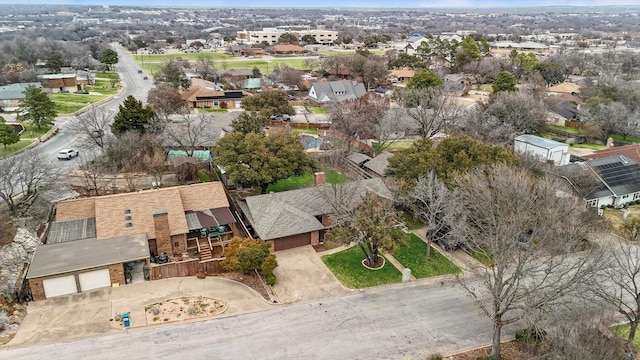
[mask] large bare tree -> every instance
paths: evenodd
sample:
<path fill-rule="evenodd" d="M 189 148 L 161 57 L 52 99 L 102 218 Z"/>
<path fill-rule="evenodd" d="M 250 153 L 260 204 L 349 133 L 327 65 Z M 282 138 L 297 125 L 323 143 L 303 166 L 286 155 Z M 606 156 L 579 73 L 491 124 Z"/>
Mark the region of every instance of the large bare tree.
<path fill-rule="evenodd" d="M 450 124 L 459 117 L 461 113 L 461 109 L 454 99 L 446 95 L 442 89 L 437 87 L 432 87 L 423 89 L 407 89 L 399 93 L 399 103 L 406 108 L 407 115 L 413 120 L 413 126 L 421 137 L 428 138 L 443 130 Z"/>
<path fill-rule="evenodd" d="M 193 156 L 195 150 L 199 148 L 210 148 L 214 146 L 219 138 L 221 133 L 221 128 L 213 126 L 211 116 L 207 114 L 200 114 L 196 116 L 188 114 L 183 114 L 180 122 L 171 123 L 166 126 L 162 135 L 164 146 L 181 150 L 184 150 L 189 157 Z"/>
<path fill-rule="evenodd" d="M 147 101 L 149 105 L 159 117 L 161 117 L 166 121 L 168 121 L 169 116 L 175 114 L 184 114 L 189 112 L 187 102 L 181 98 L 179 91 L 174 87 L 167 83 L 159 83 L 154 88 L 149 91 Z"/>
<path fill-rule="evenodd" d="M 357 99 L 347 100 L 340 102 L 331 103 L 328 110 L 332 123 L 332 128 L 346 136 L 348 144 L 347 147 L 347 152 L 351 151 L 351 143 L 359 139 L 366 139 L 375 138 L 374 133 L 376 125 L 382 121 L 389 106 L 389 101 L 374 94 L 369 93 L 364 96 Z"/>
<path fill-rule="evenodd" d="M 42 190 L 57 180 L 58 171 L 57 167 L 41 153 L 34 150 L 27 150 L 29 151 L 0 160 L 0 197 L 5 203 L 14 216 L 19 216 L 25 213 L 34 202 Z"/>
<path fill-rule="evenodd" d="M 581 200 L 557 195 L 557 179 L 553 177 L 534 177 L 525 170 L 506 166 L 496 166 L 470 172 L 458 177 L 456 183 L 460 205 L 457 209 L 461 219 L 453 228 L 452 233 L 458 240 L 466 243 L 470 249 L 491 262 L 490 266 L 472 269 L 476 276 L 461 278 L 461 283 L 477 302 L 484 314 L 490 318 L 493 324 L 493 337 L 490 357 L 495 360 L 501 360 L 501 338 L 503 327 L 526 318 L 530 320 L 537 317 L 566 300 L 567 296 L 592 283 L 593 276 L 603 258 L 598 247 L 588 247 L 578 255 L 574 253 L 581 247 L 590 227 L 582 221 L 586 211 Z"/>
<path fill-rule="evenodd" d="M 103 149 L 115 138 L 110 129 L 110 125 L 113 120 L 114 114 L 110 111 L 103 108 L 92 105 L 88 110 L 79 115 L 69 123 L 69 128 L 73 131 L 79 134 L 79 144 L 82 149 L 91 150 L 96 148 Z"/>

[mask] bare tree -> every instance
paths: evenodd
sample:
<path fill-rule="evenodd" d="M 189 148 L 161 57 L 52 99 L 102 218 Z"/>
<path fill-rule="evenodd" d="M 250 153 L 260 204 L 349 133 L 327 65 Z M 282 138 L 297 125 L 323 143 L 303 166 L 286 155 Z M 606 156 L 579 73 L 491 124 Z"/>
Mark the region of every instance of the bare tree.
<path fill-rule="evenodd" d="M 69 128 L 80 135 L 79 139 L 80 147 L 87 150 L 91 150 L 96 148 L 103 149 L 114 137 L 110 130 L 110 124 L 112 123 L 114 114 L 110 111 L 92 105 L 88 110 L 79 115 L 70 122 Z"/>
<path fill-rule="evenodd" d="M 451 207 L 456 206 L 457 202 L 451 201 L 456 195 L 451 191 L 441 182 L 437 178 L 433 170 L 418 179 L 415 185 L 406 195 L 402 196 L 400 201 L 411 210 L 412 214 L 424 224 L 426 231 L 426 238 L 429 245 L 427 248 L 426 257 L 430 257 L 431 245 L 435 241 L 444 245 L 450 236 L 450 230 L 455 221 L 457 211 Z"/>
<path fill-rule="evenodd" d="M 352 142 L 358 139 L 369 139 L 374 137 L 373 133 L 376 125 L 381 122 L 389 105 L 387 99 L 369 93 L 361 98 L 331 103 L 328 110 L 332 121 L 332 128 L 346 136 L 347 140 L 347 152 L 350 152 Z"/>
<path fill-rule="evenodd" d="M 556 196 L 557 180 L 551 177 L 535 178 L 522 169 L 505 166 L 496 166 L 471 172 L 457 178 L 460 221 L 453 228 L 453 236 L 491 263 L 489 267 L 478 267 L 473 270 L 477 277 L 461 279 L 462 284 L 493 323 L 493 339 L 490 357 L 495 360 L 500 360 L 501 338 L 502 330 L 505 325 L 512 324 L 526 317 L 539 316 L 565 300 L 567 296 L 591 284 L 593 275 L 603 258 L 598 247 L 589 247 L 578 256 L 573 254 L 582 244 L 589 230 L 589 225 L 583 223 L 582 218 L 586 211 L 580 199 Z"/>
<path fill-rule="evenodd" d="M 403 138 L 410 126 L 411 120 L 407 114 L 406 109 L 401 107 L 396 107 L 386 111 L 384 115 L 379 122 L 373 125 L 372 132 L 372 137 L 377 143 L 376 151 L 381 152 L 388 148 L 393 142 L 395 140 Z"/>
<path fill-rule="evenodd" d="M 443 89 L 431 87 L 424 89 L 407 89 L 401 92 L 399 101 L 401 105 L 405 107 L 408 115 L 413 121 L 417 130 L 418 134 L 424 138 L 429 138 L 443 130 L 450 124 L 460 116 L 461 110 L 459 105 L 451 98 L 445 95 Z"/>
<path fill-rule="evenodd" d="M 19 216 L 27 211 L 37 198 L 41 190 L 51 184 L 57 179 L 58 171 L 53 165 L 50 160 L 45 158 L 44 155 L 34 150 L 29 150 L 20 154 L 0 160 L 0 197 L 5 203 L 14 216 Z"/>
<path fill-rule="evenodd" d="M 277 64 L 269 74 L 268 77 L 271 80 L 277 83 L 281 83 L 290 86 L 298 86 L 302 79 L 301 80 L 302 71 L 296 69 L 292 67 L 287 64 Z"/>
<path fill-rule="evenodd" d="M 467 73 L 471 74 L 475 80 L 479 84 L 484 84 L 495 78 L 501 69 L 500 65 L 501 65 L 500 61 L 493 58 L 483 58 L 483 59 L 471 62 L 463 66 L 463 70 Z"/>
<path fill-rule="evenodd" d="M 168 121 L 169 116 L 173 114 L 184 114 L 189 112 L 185 99 L 183 100 L 178 90 L 169 84 L 165 83 L 161 83 L 149 91 L 147 101 L 149 105 L 159 117 L 161 117 L 166 121 Z"/>
<path fill-rule="evenodd" d="M 177 149 L 184 150 L 189 157 L 193 156 L 195 150 L 199 148 L 209 148 L 215 145 L 220 136 L 221 128 L 212 126 L 211 121 L 211 116 L 207 114 L 200 114 L 196 116 L 188 114 L 184 114 L 180 122 L 172 123 L 166 126 L 162 135 L 164 146 Z"/>
<path fill-rule="evenodd" d="M 619 102 L 614 102 L 607 104 L 600 104 L 588 110 L 585 120 L 598 125 L 601 130 L 602 128 L 601 135 L 604 139 L 613 134 L 618 134 L 623 135 L 624 138 L 636 134 L 638 129 L 638 113 L 630 111 L 625 105 Z"/>
<path fill-rule="evenodd" d="M 618 313 L 624 316 L 629 324 L 629 335 L 627 339 L 627 344 L 630 349 L 634 348 L 634 341 L 637 330 L 640 323 L 640 249 L 637 244 L 630 243 L 626 240 L 620 239 L 611 252 L 612 263 L 611 266 L 604 267 L 597 278 L 594 278 L 594 295 L 613 308 Z"/>

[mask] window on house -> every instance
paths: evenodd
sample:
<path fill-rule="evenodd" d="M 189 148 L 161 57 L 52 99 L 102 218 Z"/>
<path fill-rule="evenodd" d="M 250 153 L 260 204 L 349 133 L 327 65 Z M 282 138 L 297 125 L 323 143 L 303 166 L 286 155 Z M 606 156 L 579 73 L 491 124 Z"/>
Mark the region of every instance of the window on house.
<path fill-rule="evenodd" d="M 219 106 L 219 101 L 213 101 L 213 106 Z"/>
<path fill-rule="evenodd" d="M 179 242 L 174 242 L 174 247 L 176 247 L 176 248 L 180 246 Z"/>

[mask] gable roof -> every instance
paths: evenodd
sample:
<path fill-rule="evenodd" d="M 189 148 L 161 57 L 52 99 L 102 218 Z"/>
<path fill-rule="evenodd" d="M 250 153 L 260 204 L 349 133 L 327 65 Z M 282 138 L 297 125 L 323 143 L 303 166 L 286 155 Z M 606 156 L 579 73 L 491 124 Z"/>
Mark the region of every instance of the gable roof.
<path fill-rule="evenodd" d="M 580 86 L 574 83 L 568 82 L 563 82 L 549 87 L 545 90 L 546 92 L 565 93 L 570 94 L 579 93 L 581 88 Z"/>
<path fill-rule="evenodd" d="M 380 178 L 375 178 L 338 185 L 325 184 L 312 187 L 249 197 L 239 200 L 238 204 L 249 220 L 258 236 L 264 240 L 268 240 L 321 230 L 325 228 L 317 216 L 333 213 L 331 198 L 341 197 L 351 209 L 359 205 L 367 191 L 372 191 L 382 198 L 392 199 L 393 195 Z"/>
<path fill-rule="evenodd" d="M 528 134 L 524 134 L 519 136 L 514 139 L 516 141 L 526 143 L 538 147 L 546 149 L 552 149 L 558 147 L 568 147 L 568 144 L 545 138 L 533 135 Z"/>
<path fill-rule="evenodd" d="M 393 77 L 400 78 L 411 78 L 416 74 L 416 70 L 406 69 L 395 69 L 390 71 L 389 75 Z"/>
<path fill-rule="evenodd" d="M 0 86 L 0 100 L 18 100 L 26 98 L 24 92 L 28 86 L 33 86 L 38 88 L 42 87 L 41 83 L 35 82 L 28 83 L 16 83 L 3 86 Z"/>
<path fill-rule="evenodd" d="M 587 155 L 581 157 L 592 160 L 605 158 L 613 156 L 619 156 L 621 155 L 628 159 L 632 160 L 640 164 L 640 144 L 632 144 L 628 145 L 613 147 Z"/>
<path fill-rule="evenodd" d="M 389 158 L 393 157 L 395 154 L 385 151 L 376 156 L 372 159 L 364 163 L 364 167 L 368 169 L 381 176 L 385 175 L 386 168 L 388 167 L 388 163 Z"/>
<path fill-rule="evenodd" d="M 225 191 L 220 181 L 206 183 L 144 191 L 62 201 L 56 205 L 56 221 L 67 221 L 95 217 L 96 227 L 96 239 L 103 239 L 140 233 L 146 233 L 149 238 L 155 238 L 155 229 L 153 217 L 153 212 L 159 210 L 166 210 L 168 214 L 169 227 L 171 235 L 183 234 L 189 231 L 185 215 L 185 211 L 197 211 L 225 207 L 229 206 Z M 127 227 L 126 215 L 130 217 L 131 226 Z"/>
<path fill-rule="evenodd" d="M 308 93 L 308 97 L 317 102 L 323 103 L 327 103 L 332 101 L 336 101 L 340 102 L 346 100 L 355 99 L 367 94 L 363 84 L 358 82 L 345 80 L 343 81 L 317 82 L 313 83 Z"/>

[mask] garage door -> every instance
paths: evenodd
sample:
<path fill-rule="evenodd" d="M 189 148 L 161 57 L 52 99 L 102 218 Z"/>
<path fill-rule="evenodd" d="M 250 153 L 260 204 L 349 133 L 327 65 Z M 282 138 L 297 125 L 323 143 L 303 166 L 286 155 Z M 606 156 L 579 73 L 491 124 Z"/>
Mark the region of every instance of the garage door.
<path fill-rule="evenodd" d="M 99 270 L 88 272 L 78 274 L 81 291 L 85 291 L 99 288 L 110 287 L 111 283 L 110 277 L 108 268 Z"/>
<path fill-rule="evenodd" d="M 60 277 L 47 279 L 43 280 L 43 285 L 46 299 L 47 298 L 64 295 L 68 294 L 77 293 L 76 281 L 74 275 Z"/>
<path fill-rule="evenodd" d="M 302 246 L 309 245 L 311 242 L 310 234 L 306 233 L 308 234 L 303 234 L 286 238 L 282 238 L 275 240 L 274 247 L 275 251 L 284 250 L 288 249 Z"/>

